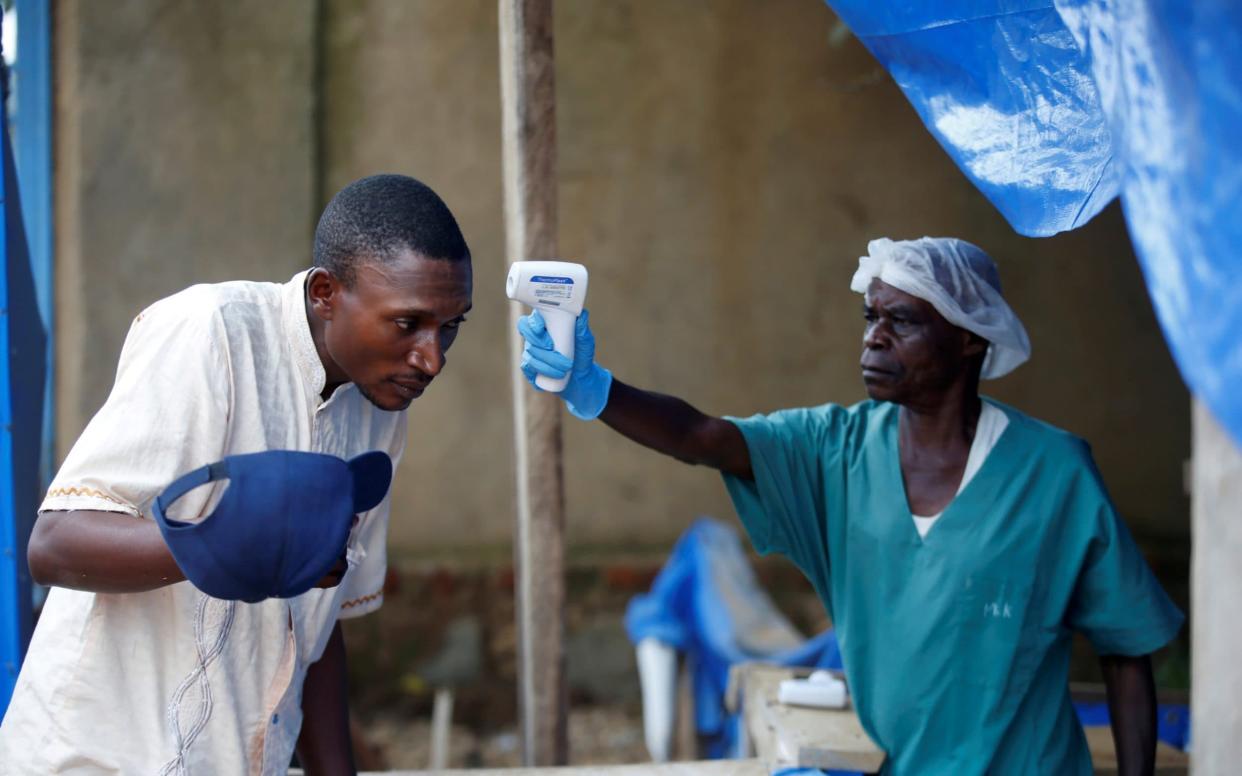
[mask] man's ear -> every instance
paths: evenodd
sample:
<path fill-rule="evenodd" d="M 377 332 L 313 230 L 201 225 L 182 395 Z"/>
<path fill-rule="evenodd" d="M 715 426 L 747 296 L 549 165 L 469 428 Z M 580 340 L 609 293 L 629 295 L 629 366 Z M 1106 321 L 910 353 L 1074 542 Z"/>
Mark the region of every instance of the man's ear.
<path fill-rule="evenodd" d="M 989 343 L 987 340 L 972 332 L 962 330 L 966 334 L 967 340 L 963 349 L 963 355 L 969 358 L 981 354 L 986 353 Z"/>
<path fill-rule="evenodd" d="M 327 269 L 320 267 L 311 270 L 306 281 L 306 291 L 310 309 L 322 320 L 332 320 L 335 306 L 343 287 L 340 281 Z"/>

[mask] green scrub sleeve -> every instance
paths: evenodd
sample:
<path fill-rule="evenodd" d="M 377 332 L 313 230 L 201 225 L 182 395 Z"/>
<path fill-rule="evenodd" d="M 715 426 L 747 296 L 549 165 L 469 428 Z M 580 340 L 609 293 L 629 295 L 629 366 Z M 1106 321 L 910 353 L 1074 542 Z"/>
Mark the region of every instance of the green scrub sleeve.
<path fill-rule="evenodd" d="M 1068 625 L 1085 634 L 1099 655 L 1142 656 L 1161 648 L 1176 637 L 1184 621 L 1184 615 L 1170 599 L 1151 570 L 1128 529 L 1111 504 L 1092 462 L 1085 496 L 1079 497 L 1095 502 L 1089 506 L 1094 519 L 1085 559 L 1077 580 L 1068 613 Z"/>
<path fill-rule="evenodd" d="M 795 409 L 744 418 L 726 418 L 739 428 L 747 442 L 754 481 L 725 474 L 724 481 L 735 508 L 756 550 L 761 554 L 780 553 L 788 555 L 802 568 L 826 567 L 827 543 L 825 533 L 823 481 L 821 454 L 824 449 L 826 425 L 814 410 Z"/>

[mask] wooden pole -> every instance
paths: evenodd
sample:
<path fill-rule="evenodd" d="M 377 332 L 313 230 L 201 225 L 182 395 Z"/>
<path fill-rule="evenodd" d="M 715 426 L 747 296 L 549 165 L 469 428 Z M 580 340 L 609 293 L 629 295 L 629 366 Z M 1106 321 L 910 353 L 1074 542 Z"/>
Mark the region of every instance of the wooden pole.
<path fill-rule="evenodd" d="M 564 636 L 565 587 L 564 572 L 564 503 L 560 400 L 530 388 L 517 369 L 522 341 L 512 326 L 521 311 L 516 303 L 511 305 L 510 334 L 512 342 L 517 480 L 516 595 L 519 716 L 524 766 L 565 765 L 568 755 Z M 553 15 L 552 0 L 499 0 L 504 186 L 507 261 L 557 258 L 557 211 Z"/>
<path fill-rule="evenodd" d="M 1242 764 L 1242 667 L 1238 659 L 1242 638 L 1242 453 L 1202 404 L 1196 400 L 1193 412 L 1192 475 L 1192 578 L 1191 582 L 1192 702 L 1191 762 L 1194 775 L 1237 774 Z"/>

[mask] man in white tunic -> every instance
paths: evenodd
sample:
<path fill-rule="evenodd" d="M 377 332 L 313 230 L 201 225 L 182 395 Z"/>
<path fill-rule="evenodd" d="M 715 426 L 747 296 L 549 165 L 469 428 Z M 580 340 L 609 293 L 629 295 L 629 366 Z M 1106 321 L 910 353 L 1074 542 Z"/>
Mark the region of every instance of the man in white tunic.
<path fill-rule="evenodd" d="M 210 598 L 186 582 L 151 516 L 151 502 L 177 476 L 230 455 L 285 448 L 348 457 L 379 449 L 397 461 L 405 445 L 407 407 L 440 372 L 472 299 L 470 252 L 449 209 L 431 189 L 409 177 L 380 174 L 343 188 L 326 208 L 315 233 L 314 266 L 284 284 L 237 282 L 194 286 L 154 304 L 135 318 L 124 345 L 112 393 L 71 450 L 45 498 L 28 548 L 31 573 L 41 583 L 52 585 L 0 733 L 0 774 L 284 774 L 295 750 L 308 774 L 353 773 L 345 689 L 345 652 L 338 619 L 368 613 L 382 604 L 389 500 L 359 516 L 342 563 L 314 589 L 294 598 L 248 604 Z M 193 490 L 177 503 L 177 518 L 190 521 L 208 516 L 227 482 Z"/>

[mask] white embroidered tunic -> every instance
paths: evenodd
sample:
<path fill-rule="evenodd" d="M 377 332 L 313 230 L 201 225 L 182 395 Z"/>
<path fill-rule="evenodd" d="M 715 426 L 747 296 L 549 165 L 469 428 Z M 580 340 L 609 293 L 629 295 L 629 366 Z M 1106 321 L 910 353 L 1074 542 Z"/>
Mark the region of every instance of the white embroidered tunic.
<path fill-rule="evenodd" d="M 141 594 L 99 594 L 56 588 L 50 590 L 0 732 L 0 774 L 104 773 L 127 774 L 286 774 L 301 722 L 301 690 L 307 668 L 321 656 L 336 620 L 373 611 L 382 601 L 390 502 L 386 500 L 359 519 L 348 548 L 349 569 L 339 586 L 251 605 L 206 597 L 187 581 Z M 241 282 L 194 286 L 154 304 L 136 318 L 124 344 L 112 393 L 71 450 L 40 509 L 110 511 L 150 520 L 151 502 L 176 476 L 229 455 L 284 448 L 348 457 L 370 450 L 385 450 L 396 463 L 405 446 L 406 414 L 374 408 L 351 384 L 341 385 L 326 402 L 320 399 L 326 377 L 312 340 L 304 308 L 304 271 L 285 284 Z M 176 505 L 180 520 L 206 517 L 226 482 L 188 492 Z"/>

